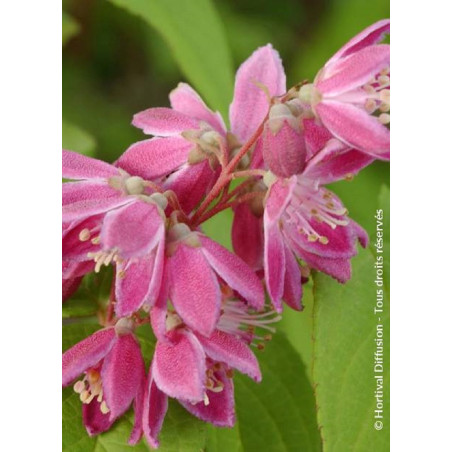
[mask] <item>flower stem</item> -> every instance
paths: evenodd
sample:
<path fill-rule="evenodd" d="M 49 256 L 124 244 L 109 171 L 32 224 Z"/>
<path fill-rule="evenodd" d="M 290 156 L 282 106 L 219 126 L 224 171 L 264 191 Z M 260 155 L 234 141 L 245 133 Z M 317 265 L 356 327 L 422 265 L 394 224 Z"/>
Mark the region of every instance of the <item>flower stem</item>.
<path fill-rule="evenodd" d="M 266 117 L 247 142 L 243 145 L 241 149 L 223 169 L 218 179 L 212 188 L 198 208 L 191 220 L 191 225 L 196 226 L 200 224 L 199 220 L 203 215 L 211 203 L 221 192 L 226 185 L 229 184 L 233 177 L 234 177 L 232 173 L 242 158 L 255 143 L 262 133 L 265 122 L 267 118 Z"/>

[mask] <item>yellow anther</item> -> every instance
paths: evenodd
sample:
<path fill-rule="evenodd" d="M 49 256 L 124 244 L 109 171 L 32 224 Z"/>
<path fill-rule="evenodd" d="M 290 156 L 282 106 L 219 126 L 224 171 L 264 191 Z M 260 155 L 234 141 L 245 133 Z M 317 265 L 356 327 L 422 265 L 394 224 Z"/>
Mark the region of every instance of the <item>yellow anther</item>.
<path fill-rule="evenodd" d="M 80 394 L 80 399 L 82 403 L 89 403 L 88 400 L 90 398 L 90 394 L 89 391 L 85 390 L 83 390 Z"/>
<path fill-rule="evenodd" d="M 126 273 L 124 269 L 122 269 L 118 272 L 118 276 L 120 279 L 124 279 L 126 275 Z"/>
<path fill-rule="evenodd" d="M 91 235 L 90 229 L 85 228 L 84 229 L 80 231 L 79 236 L 79 240 L 83 242 L 88 241 Z"/>
<path fill-rule="evenodd" d="M 76 393 L 81 394 L 85 389 L 85 385 L 84 381 L 78 381 L 74 384 L 73 388 Z"/>
<path fill-rule="evenodd" d="M 371 85 L 369 84 L 365 84 L 367 85 L 363 85 L 365 86 L 363 87 L 365 91 L 369 94 L 375 94 L 376 92 L 375 88 Z"/>
<path fill-rule="evenodd" d="M 380 75 L 377 80 L 380 85 L 385 85 L 389 84 L 390 80 L 389 76 L 385 75 Z"/>
<path fill-rule="evenodd" d="M 384 124 L 385 125 L 390 123 L 390 115 L 387 113 L 382 113 L 381 115 L 380 113 L 378 120 L 379 118 L 380 123 Z"/>
<path fill-rule="evenodd" d="M 386 113 L 386 112 L 390 111 L 390 105 L 386 103 L 381 103 L 379 107 L 379 110 L 382 112 Z"/>
<path fill-rule="evenodd" d="M 94 245 L 96 245 L 100 243 L 100 236 L 98 236 L 94 237 L 92 240 L 91 238 L 91 243 Z"/>
<path fill-rule="evenodd" d="M 354 177 L 352 173 L 349 173 L 345 175 L 344 179 L 347 181 L 351 181 L 353 178 Z"/>
<path fill-rule="evenodd" d="M 374 112 L 377 106 L 376 101 L 373 99 L 367 99 L 364 106 L 365 110 L 369 113 L 370 113 Z"/>
<path fill-rule="evenodd" d="M 264 336 L 264 340 L 267 341 L 267 342 L 272 340 L 272 336 L 271 334 L 267 334 Z"/>
<path fill-rule="evenodd" d="M 313 234 L 309 234 L 308 236 L 308 240 L 309 242 L 313 242 L 317 241 L 318 237 L 317 236 Z"/>
<path fill-rule="evenodd" d="M 106 414 L 110 412 L 110 411 L 105 401 L 106 400 L 102 401 L 101 405 L 100 406 L 100 411 L 104 414 Z"/>
<path fill-rule="evenodd" d="M 388 67 L 385 68 L 380 71 L 381 76 L 382 75 L 388 75 L 390 72 L 390 68 Z"/>
<path fill-rule="evenodd" d="M 329 241 L 327 237 L 323 236 L 322 235 L 319 239 L 320 243 L 325 245 L 329 243 Z"/>
<path fill-rule="evenodd" d="M 388 89 L 384 89 L 379 92 L 379 98 L 383 103 L 390 104 L 390 90 Z"/>

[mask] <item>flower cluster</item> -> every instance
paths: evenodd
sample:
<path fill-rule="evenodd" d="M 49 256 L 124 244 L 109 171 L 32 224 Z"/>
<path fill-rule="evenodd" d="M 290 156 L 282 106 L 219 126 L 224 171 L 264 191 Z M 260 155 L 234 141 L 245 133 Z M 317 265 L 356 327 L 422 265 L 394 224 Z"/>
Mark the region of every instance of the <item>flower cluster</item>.
<path fill-rule="evenodd" d="M 63 185 L 63 299 L 67 299 L 77 288 L 84 275 L 111 265 L 115 271 L 108 314 L 103 328 L 66 351 L 63 356 L 63 385 L 74 383 L 74 388 L 83 403 L 83 420 L 90 435 L 106 431 L 134 402 L 135 424 L 129 441 L 134 444 L 144 435 L 151 447 L 158 447 L 158 437 L 170 397 L 178 400 L 190 413 L 219 427 L 234 425 L 233 369 L 245 374 L 257 382 L 261 380 L 260 366 L 250 347 L 262 348 L 283 311 L 283 302 L 295 310 L 302 310 L 302 288 L 312 268 L 325 273 L 344 283 L 351 277 L 350 259 L 357 253 L 357 242 L 366 247 L 368 234 L 350 218 L 341 201 L 324 185 L 353 176 L 376 159 L 389 160 L 389 45 L 379 43 L 389 30 L 389 20 L 382 20 L 364 30 L 338 51 L 318 73 L 313 83 L 303 82 L 287 90 L 284 70 L 277 52 L 269 45 L 257 49 L 238 69 L 227 129 L 220 113 L 211 111 L 189 85 L 182 83 L 170 94 L 171 108 L 151 108 L 135 115 L 132 124 L 153 137 L 131 145 L 113 165 L 68 151 L 63 151 L 63 177 L 70 180 Z M 233 253 L 203 234 L 202 223 L 227 207 L 234 210 L 232 233 Z M 134 328 L 145 321 L 150 324 L 157 340 L 148 375 Z M 271 302 L 266 304 L 264 287 Z"/>

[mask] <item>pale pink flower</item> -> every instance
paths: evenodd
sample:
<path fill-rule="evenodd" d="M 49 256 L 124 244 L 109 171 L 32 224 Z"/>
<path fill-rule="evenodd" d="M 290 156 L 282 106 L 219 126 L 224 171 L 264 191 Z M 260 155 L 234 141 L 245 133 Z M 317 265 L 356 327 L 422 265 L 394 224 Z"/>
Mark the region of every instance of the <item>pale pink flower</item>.
<path fill-rule="evenodd" d="M 385 125 L 389 123 L 390 94 L 390 44 L 378 44 L 390 28 L 389 20 L 381 20 L 362 31 L 339 50 L 325 65 L 317 75 L 313 84 L 308 84 L 301 87 L 298 94 L 300 100 L 306 105 L 310 105 L 315 115 L 334 136 L 350 146 L 367 153 L 379 159 L 389 160 L 389 130 Z"/>
<path fill-rule="evenodd" d="M 93 269 L 91 262 L 95 262 L 94 271 L 99 271 L 101 266 L 116 262 L 116 301 L 115 310 L 118 317 L 127 316 L 138 310 L 143 304 L 152 305 L 159 290 L 162 275 L 165 240 L 165 216 L 166 198 L 159 193 L 155 193 L 140 176 L 131 176 L 123 170 L 112 165 L 68 151 L 63 151 L 63 177 L 77 180 L 63 184 L 63 221 L 65 225 L 63 236 L 63 260 L 66 264 L 63 278 L 70 281 Z"/>
<path fill-rule="evenodd" d="M 134 444 L 140 439 L 142 432 L 141 428 L 142 412 L 145 378 L 145 368 L 140 347 L 132 332 L 131 320 L 121 319 L 116 325 L 98 331 L 72 347 L 63 354 L 63 386 L 67 386 L 84 373 L 83 379 L 78 381 L 74 384 L 74 390 L 78 393 L 83 404 L 83 421 L 89 435 L 96 435 L 109 429 L 116 419 L 126 412 L 134 400 L 135 418 L 135 424 L 129 441 Z"/>
<path fill-rule="evenodd" d="M 152 447 L 158 447 L 158 435 L 163 423 L 167 408 L 167 396 L 175 398 L 192 414 L 205 421 L 221 427 L 232 427 L 235 422 L 232 369 L 236 369 L 258 382 L 262 379 L 258 363 L 249 346 L 255 340 L 270 340 L 269 336 L 261 337 L 256 335 L 255 328 L 260 328 L 272 332 L 276 331 L 268 325 L 279 320 L 272 311 L 262 314 L 249 314 L 247 305 L 241 301 L 226 298 L 222 305 L 222 314 L 215 330 L 208 337 L 190 330 L 183 322 L 180 316 L 174 311 L 167 311 L 166 298 L 162 296 L 152 309 L 151 316 L 154 331 L 158 339 L 153 360 L 149 374 L 143 414 L 143 428 L 146 439 Z M 259 349 L 263 343 L 258 343 Z"/>
<path fill-rule="evenodd" d="M 374 160 L 370 156 L 352 149 L 333 138 L 324 149 L 308 161 L 302 174 L 280 180 L 269 173 L 268 180 L 269 190 L 267 195 L 263 220 L 264 226 L 264 266 L 267 289 L 277 311 L 282 311 L 282 299 L 292 308 L 301 309 L 302 287 L 300 283 L 302 275 L 296 257 L 302 259 L 308 266 L 324 272 L 343 282 L 350 278 L 350 258 L 356 254 L 356 238 L 365 247 L 367 243 L 367 235 L 363 229 L 347 217 L 347 212 L 337 196 L 321 186 L 351 176 Z"/>

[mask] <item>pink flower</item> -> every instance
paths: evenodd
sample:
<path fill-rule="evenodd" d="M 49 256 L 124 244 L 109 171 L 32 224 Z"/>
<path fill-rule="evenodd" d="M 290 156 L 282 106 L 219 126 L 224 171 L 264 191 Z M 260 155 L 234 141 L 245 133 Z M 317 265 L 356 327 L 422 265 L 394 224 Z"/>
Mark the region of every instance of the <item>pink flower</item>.
<path fill-rule="evenodd" d="M 166 300 L 163 296 L 153 308 L 151 314 L 154 330 L 158 338 L 153 360 L 149 374 L 143 413 L 143 428 L 146 439 L 152 447 L 158 447 L 158 437 L 167 408 L 167 396 L 175 398 L 192 414 L 205 421 L 221 427 L 232 427 L 235 423 L 232 368 L 242 372 L 258 382 L 262 379 L 258 363 L 248 345 L 258 337 L 253 330 L 258 327 L 275 332 L 268 324 L 280 319 L 271 312 L 253 315 L 248 313 L 248 308 L 244 302 L 228 299 L 223 302 L 222 313 L 216 329 L 208 337 L 190 330 L 175 311 L 167 311 Z M 269 340 L 270 336 L 263 339 Z"/>
<path fill-rule="evenodd" d="M 63 185 L 63 219 L 65 226 L 63 236 L 63 259 L 66 263 L 65 279 L 70 281 L 93 269 L 90 262 L 95 261 L 95 271 L 99 271 L 101 266 L 115 262 L 117 267 L 116 299 L 115 312 L 120 317 L 130 315 L 145 304 L 152 305 L 159 290 L 162 275 L 165 240 L 165 218 L 166 198 L 159 193 L 152 193 L 145 180 L 138 176 L 131 176 L 119 168 L 69 151 L 63 151 L 63 177 L 80 180 L 76 182 L 70 182 Z"/>
<path fill-rule="evenodd" d="M 133 400 L 135 403 L 135 423 L 129 442 L 136 443 L 142 435 L 141 426 L 142 408 L 145 378 L 145 369 L 139 345 L 132 332 L 131 322 L 126 319 L 120 319 L 114 327 L 109 327 L 98 331 L 66 351 L 63 355 L 63 386 L 69 385 L 75 378 L 84 373 L 83 379 L 78 381 L 74 384 L 74 390 L 78 393 L 83 404 L 83 421 L 89 435 L 96 435 L 109 429 L 116 419 L 126 412 Z"/>
<path fill-rule="evenodd" d="M 301 310 L 301 273 L 296 257 L 300 258 L 311 267 L 323 271 L 344 283 L 350 276 L 350 258 L 356 254 L 356 238 L 365 247 L 367 243 L 367 235 L 364 230 L 347 217 L 347 211 L 337 197 L 321 185 L 352 176 L 373 161 L 372 157 L 352 149 L 333 138 L 324 149 L 308 161 L 302 174 L 283 179 L 279 179 L 269 174 L 268 179 L 269 190 L 265 204 L 264 220 L 264 266 L 267 289 L 277 312 L 282 310 L 282 299 L 292 308 Z"/>
<path fill-rule="evenodd" d="M 234 154 L 251 136 L 259 126 L 267 114 L 269 105 L 269 97 L 281 95 L 285 92 L 285 74 L 278 54 L 270 44 L 256 50 L 239 68 L 236 75 L 234 97 L 230 109 L 231 130 L 227 131 L 223 120 L 218 112 L 212 112 L 205 104 L 200 97 L 189 85 L 182 83 L 170 94 L 171 108 L 151 108 L 135 115 L 133 121 L 133 125 L 156 137 L 133 144 L 118 160 L 118 164 L 131 174 L 135 174 L 152 181 L 170 174 L 164 183 L 165 187 L 175 191 L 183 208 L 187 212 L 191 211 L 211 187 L 215 179 L 218 163 L 222 163 L 225 156 Z M 244 164 L 250 157 L 245 157 Z"/>
<path fill-rule="evenodd" d="M 316 77 L 314 83 L 302 86 L 299 91 L 299 99 L 306 105 L 311 106 L 314 113 L 322 123 L 334 136 L 350 146 L 382 160 L 389 160 L 389 129 L 384 125 L 389 123 L 390 87 L 390 75 L 389 71 L 390 55 L 390 47 L 386 44 L 378 44 L 384 35 L 389 32 L 389 20 L 382 20 L 367 28 L 342 47 L 325 65 Z"/>
<path fill-rule="evenodd" d="M 178 314 L 191 329 L 207 336 L 211 335 L 217 324 L 220 315 L 221 301 L 222 297 L 218 277 L 225 281 L 232 289 L 237 291 L 254 309 L 262 309 L 264 305 L 264 292 L 261 282 L 252 270 L 239 258 L 220 245 L 199 232 L 190 230 L 188 226 L 183 223 L 178 223 L 170 229 L 168 235 L 166 269 L 167 281 L 162 286 L 161 293 L 168 291 L 168 295 Z"/>

